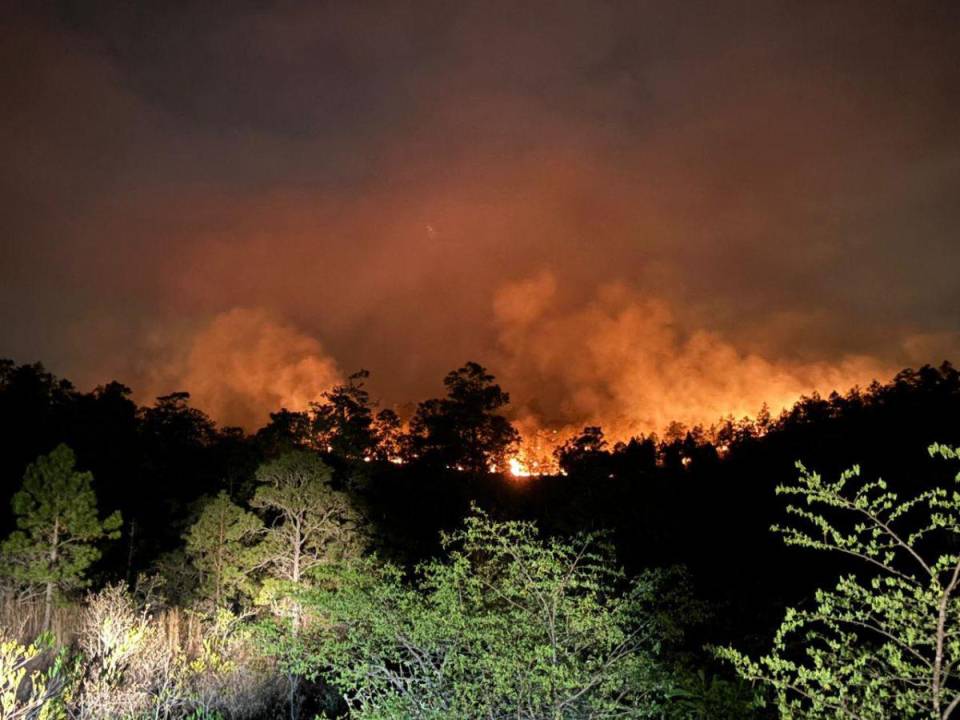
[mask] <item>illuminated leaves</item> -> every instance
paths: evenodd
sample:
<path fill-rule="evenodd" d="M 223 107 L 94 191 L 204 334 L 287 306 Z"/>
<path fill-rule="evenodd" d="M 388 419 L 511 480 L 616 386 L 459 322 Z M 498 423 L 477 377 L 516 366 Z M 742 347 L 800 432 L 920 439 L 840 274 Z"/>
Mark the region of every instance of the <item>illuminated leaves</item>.
<path fill-rule="evenodd" d="M 778 487 L 778 492 L 801 500 L 786 509 L 804 525 L 773 528 L 791 545 L 846 554 L 865 562 L 871 571 L 863 576 L 849 575 L 840 579 L 834 589 L 817 591 L 812 609 L 788 609 L 770 654 L 755 661 L 728 647 L 719 651 L 746 679 L 763 681 L 773 688 L 781 718 L 870 718 L 952 718 L 960 704 L 960 679 L 956 666 L 960 658 L 960 596 L 960 557 L 949 551 L 960 538 L 960 494 L 938 487 L 902 501 L 882 480 L 860 482 L 858 466 L 831 482 L 799 465 L 800 477 L 795 484 Z M 958 458 L 957 450 L 936 445 L 930 447 L 930 455 L 953 461 Z"/>
<path fill-rule="evenodd" d="M 259 467 L 257 473 L 258 487 L 250 504 L 254 508 L 262 511 L 267 518 L 263 539 L 258 548 L 257 567 L 277 579 L 299 584 L 320 566 L 353 555 L 361 545 L 358 530 L 359 517 L 346 493 L 331 487 L 331 470 L 316 454 L 306 451 L 293 451 Z"/>
<path fill-rule="evenodd" d="M 446 558 L 421 566 L 416 583 L 408 583 L 399 569 L 367 561 L 330 576 L 330 583 L 313 597 L 313 607 L 326 621 L 318 664 L 331 667 L 357 718 L 378 719 L 490 717 L 527 720 L 600 717 L 661 718 L 667 685 L 654 655 L 666 631 L 649 607 L 660 585 L 657 573 L 648 573 L 629 585 L 613 563 L 609 549 L 598 538 L 582 537 L 570 542 L 541 539 L 532 524 L 517 522 L 494 523 L 479 513 L 468 518 L 463 529 L 445 538 Z"/>
<path fill-rule="evenodd" d="M 212 600 L 215 608 L 220 608 L 240 594 L 249 594 L 253 588 L 247 569 L 254 551 L 253 544 L 262 530 L 262 522 L 253 514 L 234 504 L 224 491 L 206 504 L 199 518 L 186 535 L 186 552 L 199 572 L 204 595 Z"/>
<path fill-rule="evenodd" d="M 13 509 L 16 516 L 17 528 L 0 547 L 4 560 L 2 570 L 16 585 L 27 590 L 46 587 L 48 607 L 52 592 L 79 588 L 86 584 L 85 574 L 91 564 L 100 558 L 99 541 L 118 537 L 121 520 L 120 513 L 114 513 L 104 520 L 100 520 L 90 472 L 77 472 L 73 450 L 61 444 L 49 454 L 40 457 L 27 468 L 21 488 L 13 497 Z"/>

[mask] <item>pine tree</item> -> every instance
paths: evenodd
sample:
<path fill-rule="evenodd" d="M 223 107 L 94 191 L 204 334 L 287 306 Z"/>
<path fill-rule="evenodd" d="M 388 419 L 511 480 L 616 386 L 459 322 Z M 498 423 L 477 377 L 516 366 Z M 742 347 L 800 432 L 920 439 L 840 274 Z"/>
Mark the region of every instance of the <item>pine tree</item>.
<path fill-rule="evenodd" d="M 96 544 L 103 539 L 119 537 L 121 517 L 118 511 L 100 521 L 91 473 L 77 471 L 75 455 L 68 446 L 61 444 L 48 455 L 40 457 L 27 468 L 21 489 L 14 495 L 12 502 L 17 528 L 0 547 L 4 562 L 0 570 L 19 586 L 32 591 L 42 591 L 44 598 L 44 630 L 49 629 L 53 603 L 58 593 L 82 587 L 86 584 L 85 571 L 102 555 Z"/>
<path fill-rule="evenodd" d="M 350 462 L 357 463 L 370 459 L 376 444 L 376 438 L 373 429 L 374 420 L 371 408 L 369 394 L 365 387 L 365 381 L 369 376 L 369 371 L 361 370 L 349 376 L 347 384 L 337 386 L 323 395 L 323 402 L 313 404 L 313 425 L 319 448 Z"/>
<path fill-rule="evenodd" d="M 261 466 L 256 473 L 258 486 L 250 505 L 262 511 L 270 521 L 264 532 L 264 539 L 258 548 L 259 561 L 255 567 L 268 573 L 259 601 L 271 603 L 277 613 L 289 617 L 289 632 L 277 649 L 281 665 L 287 668 L 290 717 L 294 720 L 299 717 L 298 692 L 301 672 L 290 661 L 298 642 L 303 621 L 303 607 L 300 592 L 310 582 L 311 576 L 323 567 L 353 554 L 359 549 L 360 535 L 358 531 L 359 515 L 354 509 L 347 494 L 333 488 L 331 469 L 314 453 L 297 449 Z"/>
<path fill-rule="evenodd" d="M 491 467 L 504 468 L 509 455 L 515 450 L 519 442 L 519 433 L 500 412 L 510 401 L 509 394 L 494 382 L 495 378 L 476 362 L 468 362 L 462 367 L 449 373 L 444 380 L 448 397 L 428 400 L 420 404 L 410 424 L 410 432 L 406 439 L 408 460 L 416 460 L 437 467 L 485 474 Z"/>
<path fill-rule="evenodd" d="M 262 510 L 271 520 L 265 531 L 264 540 L 258 550 L 260 557 L 257 566 L 282 583 L 295 586 L 303 585 L 313 570 L 353 552 L 359 545 L 358 523 L 359 517 L 346 494 L 331 487 L 331 469 L 315 454 L 308 451 L 293 451 L 260 467 L 257 472 L 258 487 L 251 502 L 252 507 Z"/>
<path fill-rule="evenodd" d="M 253 543 L 263 526 L 258 517 L 233 503 L 226 492 L 222 492 L 206 504 L 199 518 L 186 535 L 186 551 L 201 576 L 201 591 L 212 600 L 215 608 L 220 608 L 251 588 L 247 570 Z"/>

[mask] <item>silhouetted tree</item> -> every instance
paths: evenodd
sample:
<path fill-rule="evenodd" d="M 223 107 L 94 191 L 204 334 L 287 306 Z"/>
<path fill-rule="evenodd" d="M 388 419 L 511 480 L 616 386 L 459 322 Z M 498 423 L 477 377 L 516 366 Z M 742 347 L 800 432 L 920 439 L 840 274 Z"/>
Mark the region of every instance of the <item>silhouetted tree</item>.
<path fill-rule="evenodd" d="M 410 458 L 442 467 L 473 472 L 485 472 L 492 466 L 503 468 L 508 454 L 517 447 L 519 435 L 507 419 L 497 412 L 509 403 L 509 395 L 494 383 L 494 377 L 476 362 L 469 362 L 460 369 L 450 372 L 443 381 L 447 391 L 447 398 L 428 400 L 420 404 L 411 422 L 408 452 Z"/>
<path fill-rule="evenodd" d="M 67 441 L 68 419 L 70 409 L 78 394 L 70 382 L 57 378 L 46 370 L 40 363 L 19 365 L 10 360 L 0 360 L 0 440 L 3 444 L 0 454 L 0 478 L 7 489 L 4 498 L 4 506 L 24 473 L 25 467 L 39 455 L 49 453 L 58 443 Z"/>
<path fill-rule="evenodd" d="M 385 462 L 398 460 L 402 453 L 402 424 L 398 414 L 393 410 L 388 408 L 379 411 L 373 421 L 372 430 L 375 441 L 374 458 L 381 462 Z"/>
<path fill-rule="evenodd" d="M 204 412 L 189 405 L 190 392 L 176 392 L 166 395 L 157 397 L 154 407 L 144 409 L 142 413 L 142 431 L 145 436 L 157 442 L 171 446 L 194 447 L 206 445 L 214 438 L 215 424 Z"/>
<path fill-rule="evenodd" d="M 355 480 L 358 475 L 366 475 L 367 468 L 363 465 L 373 459 L 377 440 L 374 429 L 374 420 L 368 392 L 363 385 L 369 374 L 365 369 L 350 375 L 346 384 L 336 386 L 323 395 L 323 402 L 312 404 L 312 422 L 318 449 L 329 454 L 336 467 L 341 481 Z"/>
<path fill-rule="evenodd" d="M 306 449 L 313 446 L 313 429 L 311 419 L 307 412 L 295 412 L 283 408 L 270 414 L 270 420 L 268 424 L 258 430 L 255 435 L 256 442 L 267 457 L 276 457 L 296 449 Z"/>
<path fill-rule="evenodd" d="M 593 470 L 598 463 L 601 463 L 610 456 L 606 451 L 607 444 L 602 429 L 597 426 L 586 426 L 580 434 L 569 439 L 554 451 L 554 455 L 560 468 L 568 474 L 580 470 Z"/>
<path fill-rule="evenodd" d="M 223 472 L 215 465 L 213 449 L 219 437 L 214 422 L 202 411 L 190 406 L 188 392 L 178 392 L 158 397 L 152 407 L 140 408 L 139 429 L 142 452 L 136 473 L 139 477 L 136 505 L 130 509 L 132 567 L 141 567 L 159 552 L 172 549 L 178 544 L 191 518 L 190 510 L 199 497 L 218 491 Z"/>

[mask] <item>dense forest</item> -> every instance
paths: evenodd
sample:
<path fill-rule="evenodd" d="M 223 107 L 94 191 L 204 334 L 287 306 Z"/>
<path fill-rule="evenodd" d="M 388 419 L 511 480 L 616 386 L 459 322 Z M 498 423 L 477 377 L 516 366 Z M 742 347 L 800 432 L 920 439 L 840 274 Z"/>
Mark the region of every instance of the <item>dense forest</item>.
<path fill-rule="evenodd" d="M 84 393 L 37 365 L 0 361 L 0 577 L 3 593 L 0 717 L 585 718 L 951 717 L 960 696 L 956 540 L 960 500 L 953 487 L 960 436 L 960 373 L 949 364 L 905 370 L 889 381 L 830 395 L 805 397 L 778 415 L 720 419 L 710 427 L 671 426 L 662 432 L 612 443 L 600 427 L 588 427 L 556 447 L 554 473 L 517 478 L 506 469 L 521 440 L 509 419 L 509 395 L 481 365 L 471 362 L 445 376 L 445 395 L 421 402 L 409 419 L 375 403 L 360 370 L 303 413 L 280 409 L 256 432 L 218 426 L 181 391 L 140 407 L 117 381 Z"/>

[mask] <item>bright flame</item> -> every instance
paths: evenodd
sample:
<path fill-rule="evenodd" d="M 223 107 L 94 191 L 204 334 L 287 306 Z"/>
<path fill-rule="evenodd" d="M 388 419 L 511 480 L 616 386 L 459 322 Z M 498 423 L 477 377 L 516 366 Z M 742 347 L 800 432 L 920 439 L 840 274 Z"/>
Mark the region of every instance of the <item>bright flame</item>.
<path fill-rule="evenodd" d="M 524 466 L 519 459 L 514 457 L 508 460 L 509 470 L 510 474 L 516 477 L 529 477 L 534 474 Z"/>

